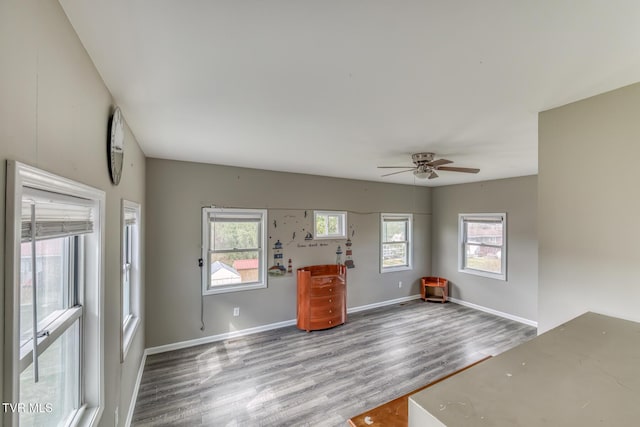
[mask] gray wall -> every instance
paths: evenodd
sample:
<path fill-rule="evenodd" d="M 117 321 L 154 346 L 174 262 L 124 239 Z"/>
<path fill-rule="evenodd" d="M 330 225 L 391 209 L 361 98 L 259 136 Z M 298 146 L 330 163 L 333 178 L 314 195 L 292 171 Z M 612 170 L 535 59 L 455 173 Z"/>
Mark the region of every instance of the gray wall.
<path fill-rule="evenodd" d="M 439 187 L 434 188 L 432 194 L 433 225 L 432 232 L 433 274 L 448 278 L 451 284 L 450 295 L 455 298 L 501 312 L 533 321 L 537 320 L 538 255 L 537 250 L 537 176 L 523 177 Z M 507 281 L 499 280 L 458 272 L 458 213 L 484 213 L 507 213 Z"/>
<path fill-rule="evenodd" d="M 640 83 L 541 113 L 539 119 L 539 331 L 543 332 L 587 310 L 634 320 L 640 322 L 640 287 L 638 279 L 640 275 L 640 230 L 638 218 L 640 207 L 638 188 L 640 181 L 640 168 L 637 163 L 640 156 Z"/>
<path fill-rule="evenodd" d="M 0 119 L 0 187 L 5 188 L 6 159 L 14 159 L 104 190 L 107 196 L 106 217 L 106 278 L 104 298 L 106 406 L 101 425 L 114 426 L 114 410 L 119 405 L 120 425 L 124 424 L 144 346 L 144 327 L 140 328 L 133 342 L 126 361 L 121 365 L 119 352 L 120 328 L 120 215 L 121 197 L 144 203 L 145 185 L 145 159 L 132 134 L 127 130 L 127 143 L 122 181 L 118 187 L 111 186 L 108 175 L 106 149 L 107 124 L 113 101 L 57 1 L 23 0 L 19 1 L 0 1 Z M 5 221 L 5 199 L 0 197 L 0 224 Z M 4 331 L 4 309 L 0 319 L 0 331 Z M 4 279 L 4 263 L 0 261 L 0 274 Z M 4 245 L 0 245 L 0 259 L 4 259 Z M 0 227 L 0 234 L 4 242 L 4 227 Z"/>
<path fill-rule="evenodd" d="M 311 264 L 335 263 L 335 247 L 345 241 L 333 241 L 325 248 L 297 247 L 305 242 L 299 232 L 295 241 L 291 242 L 290 230 L 273 229 L 272 218 L 278 217 L 283 221 L 294 216 L 299 221 L 304 210 L 308 210 L 308 224 L 310 228 L 312 209 L 348 210 L 348 222 L 355 232 L 352 246 L 356 268 L 348 270 L 348 307 L 355 307 L 418 294 L 418 279 L 430 272 L 430 190 L 426 188 L 220 166 L 155 159 L 147 159 L 147 267 L 146 320 L 147 347 L 154 347 L 294 319 L 296 315 L 296 276 L 270 278 L 266 289 L 204 296 L 205 332 L 200 331 L 200 309 L 201 277 L 197 262 L 201 255 L 201 207 L 213 205 L 224 207 L 267 208 L 269 212 L 270 248 L 277 237 L 284 243 L 284 257 L 293 259 L 293 268 Z M 410 271 L 379 274 L 379 216 L 380 212 L 414 212 L 414 269 Z M 232 317 L 232 307 L 240 307 L 240 317 Z M 403 281 L 403 288 L 398 287 L 398 281 Z"/>

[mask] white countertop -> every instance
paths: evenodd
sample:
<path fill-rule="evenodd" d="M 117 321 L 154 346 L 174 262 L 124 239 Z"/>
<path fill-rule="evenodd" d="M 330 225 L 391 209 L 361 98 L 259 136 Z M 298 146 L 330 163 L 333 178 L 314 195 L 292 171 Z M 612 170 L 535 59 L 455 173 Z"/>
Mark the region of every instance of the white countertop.
<path fill-rule="evenodd" d="M 586 313 L 519 346 L 411 396 L 409 403 L 409 427 L 452 426 L 581 426 L 640 426 L 640 323 L 628 321 L 592 313 Z"/>

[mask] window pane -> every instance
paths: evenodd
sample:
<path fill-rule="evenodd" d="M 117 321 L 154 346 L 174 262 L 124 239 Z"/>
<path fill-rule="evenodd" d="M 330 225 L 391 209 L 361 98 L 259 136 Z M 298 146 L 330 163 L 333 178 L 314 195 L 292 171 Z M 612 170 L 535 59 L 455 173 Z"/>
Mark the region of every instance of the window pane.
<path fill-rule="evenodd" d="M 123 275 L 122 284 L 123 282 L 122 296 L 123 300 L 122 319 L 123 324 L 131 314 L 131 274 L 133 255 L 133 225 L 126 225 L 124 231 L 124 245 L 123 252 L 124 256 Z"/>
<path fill-rule="evenodd" d="M 123 299 L 122 322 L 124 323 L 131 313 L 130 303 L 131 299 L 130 297 L 131 291 L 131 284 L 130 280 L 131 276 L 131 264 L 125 264 L 124 268 L 123 277 Z"/>
<path fill-rule="evenodd" d="M 79 319 L 39 356 L 39 382 L 35 383 L 33 379 L 33 364 L 26 368 L 20 375 L 20 396 L 19 401 L 26 405 L 27 411 L 19 414 L 20 426 L 64 425 L 63 421 L 79 408 L 80 373 L 79 360 Z"/>
<path fill-rule="evenodd" d="M 340 232 L 339 225 L 339 217 L 334 215 L 330 215 L 332 216 L 328 216 L 327 227 L 328 234 L 333 235 L 337 234 Z"/>
<path fill-rule="evenodd" d="M 385 242 L 406 241 L 407 231 L 407 221 L 391 221 L 385 220 L 383 224 L 383 239 Z"/>
<path fill-rule="evenodd" d="M 215 250 L 252 249 L 259 248 L 259 241 L 260 223 L 256 221 L 230 221 L 212 221 L 211 232 L 211 248 Z"/>
<path fill-rule="evenodd" d="M 466 263 L 465 268 L 469 268 L 494 273 L 501 274 L 502 264 L 501 258 L 502 254 L 501 248 L 481 246 L 470 244 L 465 244 Z"/>
<path fill-rule="evenodd" d="M 466 242 L 471 243 L 478 243 L 498 245 L 502 246 L 503 227 L 503 223 L 491 222 L 465 222 L 466 230 Z"/>
<path fill-rule="evenodd" d="M 65 279 L 68 279 L 68 258 L 65 253 L 67 246 L 66 242 L 71 238 L 56 238 L 58 239 L 42 240 L 36 242 L 36 270 L 37 292 L 37 317 L 39 323 L 51 315 L 55 316 L 56 312 L 69 308 L 69 290 L 65 286 Z M 21 345 L 32 337 L 33 313 L 33 284 L 31 242 L 21 243 L 20 301 L 20 341 Z"/>
<path fill-rule="evenodd" d="M 407 247 L 405 243 L 395 243 L 391 244 L 382 244 L 383 252 L 383 268 L 389 267 L 400 266 L 408 265 L 407 258 Z"/>
<path fill-rule="evenodd" d="M 209 286 L 213 287 L 234 284 L 241 284 L 257 282 L 260 280 L 260 266 L 259 251 L 241 251 L 243 252 L 220 253 L 211 253 L 210 280 Z"/>
<path fill-rule="evenodd" d="M 316 223 L 315 226 L 315 232 L 316 236 L 324 236 L 328 235 L 327 219 L 327 215 L 316 215 L 315 218 Z"/>

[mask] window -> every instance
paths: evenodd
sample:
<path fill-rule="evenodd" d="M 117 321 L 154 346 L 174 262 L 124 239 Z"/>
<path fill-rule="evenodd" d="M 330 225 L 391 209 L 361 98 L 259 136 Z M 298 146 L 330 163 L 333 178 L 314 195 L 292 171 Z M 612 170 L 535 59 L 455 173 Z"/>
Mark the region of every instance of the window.
<path fill-rule="evenodd" d="M 412 267 L 412 214 L 393 214 L 383 213 L 381 216 L 381 247 L 380 251 L 381 261 L 381 273 L 405 270 L 410 270 Z"/>
<path fill-rule="evenodd" d="M 140 205 L 134 202 L 122 200 L 122 274 L 121 305 L 122 309 L 121 318 L 122 325 L 121 336 L 121 362 L 124 361 L 130 345 L 137 329 L 139 323 L 140 285 L 140 254 L 139 250 L 140 238 L 139 230 L 140 226 Z"/>
<path fill-rule="evenodd" d="M 506 213 L 498 214 L 459 214 L 459 271 L 502 280 L 506 280 Z"/>
<path fill-rule="evenodd" d="M 314 211 L 314 221 L 315 239 L 346 239 L 346 222 L 347 216 L 346 212 L 330 211 Z"/>
<path fill-rule="evenodd" d="M 266 225 L 267 217 L 267 210 L 241 209 L 203 208 L 202 218 L 203 224 L 203 294 L 213 294 L 261 288 L 267 287 L 266 274 L 266 255 L 265 246 L 267 229 Z"/>
<path fill-rule="evenodd" d="M 4 422 L 10 425 L 97 425 L 104 406 L 102 305 L 100 300 L 103 277 L 101 270 L 103 247 L 104 192 L 10 160 L 7 167 L 7 241 L 13 249 L 6 252 L 7 279 L 6 296 L 13 304 L 6 305 L 5 345 L 8 349 L 5 373 L 5 400 L 15 407 L 4 407 Z"/>

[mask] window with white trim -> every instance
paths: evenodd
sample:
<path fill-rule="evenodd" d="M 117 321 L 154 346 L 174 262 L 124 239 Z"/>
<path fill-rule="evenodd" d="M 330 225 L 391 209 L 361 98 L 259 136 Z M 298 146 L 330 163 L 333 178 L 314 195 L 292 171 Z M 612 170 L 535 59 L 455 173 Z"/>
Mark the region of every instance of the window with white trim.
<path fill-rule="evenodd" d="M 136 331 L 139 324 L 140 302 L 140 251 L 139 247 L 140 243 L 140 204 L 123 199 L 122 204 L 122 263 L 121 314 L 122 329 L 121 332 L 121 361 L 123 362 L 125 358 Z"/>
<path fill-rule="evenodd" d="M 13 304 L 6 305 L 5 342 L 8 358 L 5 362 L 5 402 L 23 405 L 22 410 L 4 406 L 3 422 L 9 425 L 97 425 L 104 406 L 102 305 L 100 300 L 103 281 L 102 262 L 104 228 L 103 224 L 105 197 L 104 192 L 17 162 L 9 161 L 7 165 L 7 243 L 15 249 L 6 251 L 6 261 L 8 282 L 5 295 Z"/>
<path fill-rule="evenodd" d="M 406 270 L 412 270 L 412 222 L 413 218 L 412 214 L 401 214 L 381 213 L 381 228 L 380 269 L 381 273 Z"/>
<path fill-rule="evenodd" d="M 314 239 L 346 239 L 347 221 L 347 213 L 343 211 L 314 211 L 314 230 L 315 232 Z"/>
<path fill-rule="evenodd" d="M 202 270 L 203 294 L 214 294 L 262 288 L 267 287 L 266 268 L 267 211 L 255 209 L 241 209 L 203 208 L 202 213 L 203 266 Z"/>
<path fill-rule="evenodd" d="M 459 271 L 506 281 L 507 259 L 506 213 L 484 213 L 482 214 L 459 214 Z"/>

